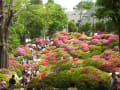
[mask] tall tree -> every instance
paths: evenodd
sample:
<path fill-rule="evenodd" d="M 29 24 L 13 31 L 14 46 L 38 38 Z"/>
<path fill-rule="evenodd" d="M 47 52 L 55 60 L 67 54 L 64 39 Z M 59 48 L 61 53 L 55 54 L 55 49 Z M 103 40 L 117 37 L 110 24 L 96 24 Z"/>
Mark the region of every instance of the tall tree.
<path fill-rule="evenodd" d="M 88 10 L 94 6 L 94 2 L 90 1 L 80 1 L 82 2 L 78 2 L 80 3 L 76 5 L 73 9 L 78 10 L 82 9 L 81 8 L 85 10 Z"/>
<path fill-rule="evenodd" d="M 64 27 L 67 23 L 68 19 L 66 14 L 65 13 L 63 8 L 59 5 L 55 3 L 49 3 L 47 4 L 46 5 L 46 10 L 45 17 L 45 21 L 47 21 L 46 25 L 47 23 L 48 34 L 50 37 L 58 31 L 62 31 Z"/>
<path fill-rule="evenodd" d="M 119 53 L 120 51 L 120 24 L 119 26 L 120 22 L 120 0 L 97 0 L 96 4 L 101 7 L 97 10 L 97 13 L 100 13 L 102 16 L 101 17 L 111 18 L 112 20 L 116 25 L 118 29 L 119 35 Z"/>
<path fill-rule="evenodd" d="M 48 0 L 48 3 L 54 3 L 54 0 Z"/>
<path fill-rule="evenodd" d="M 7 53 L 8 45 L 9 31 L 9 29 L 11 22 L 13 16 L 18 14 L 19 12 L 23 10 L 24 9 L 20 7 L 23 7 L 23 3 L 19 3 L 25 0 L 14 0 L 16 2 L 13 2 L 13 0 L 4 0 L 0 0 L 0 68 L 8 68 L 8 57 Z M 14 9 L 13 7 L 14 5 Z M 20 8 L 22 9 L 19 9 Z"/>

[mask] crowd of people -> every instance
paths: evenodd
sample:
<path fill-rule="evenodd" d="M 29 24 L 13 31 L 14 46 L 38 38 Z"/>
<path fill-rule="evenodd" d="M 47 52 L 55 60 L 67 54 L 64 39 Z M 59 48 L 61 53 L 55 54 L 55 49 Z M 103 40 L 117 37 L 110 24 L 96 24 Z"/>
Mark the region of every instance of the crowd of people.
<path fill-rule="evenodd" d="M 19 79 L 19 85 L 22 86 L 27 86 L 28 82 L 34 77 L 36 77 L 39 72 L 39 69 L 34 69 L 34 70 L 29 68 L 25 68 L 22 72 L 22 75 Z M 0 90 L 13 90 L 11 88 L 15 86 L 16 82 L 15 75 L 12 75 L 12 76 L 9 81 L 9 85 L 7 89 L 7 85 L 3 78 L 0 80 Z M 34 90 L 31 88 L 27 88 L 27 90 Z"/>

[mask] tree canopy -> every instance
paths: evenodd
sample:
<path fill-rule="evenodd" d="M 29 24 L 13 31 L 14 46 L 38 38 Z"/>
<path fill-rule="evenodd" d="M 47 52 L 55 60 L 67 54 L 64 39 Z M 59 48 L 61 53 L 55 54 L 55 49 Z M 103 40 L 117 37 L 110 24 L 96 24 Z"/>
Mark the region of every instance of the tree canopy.
<path fill-rule="evenodd" d="M 48 3 L 54 3 L 54 0 L 48 0 Z"/>
<path fill-rule="evenodd" d="M 119 26 L 120 22 L 120 0 L 97 0 L 96 4 L 98 5 L 96 6 L 99 6 L 98 10 L 96 12 L 96 16 L 100 18 L 106 17 L 107 18 L 110 20 L 111 20 L 115 23 L 117 28 L 118 28 L 119 38 L 119 52 L 120 50 L 120 24 Z"/>
<path fill-rule="evenodd" d="M 78 2 L 80 3 L 76 5 L 73 9 L 78 10 L 82 9 L 81 8 L 85 10 L 88 10 L 94 6 L 94 2 L 90 1 L 80 1 L 82 2 Z"/>

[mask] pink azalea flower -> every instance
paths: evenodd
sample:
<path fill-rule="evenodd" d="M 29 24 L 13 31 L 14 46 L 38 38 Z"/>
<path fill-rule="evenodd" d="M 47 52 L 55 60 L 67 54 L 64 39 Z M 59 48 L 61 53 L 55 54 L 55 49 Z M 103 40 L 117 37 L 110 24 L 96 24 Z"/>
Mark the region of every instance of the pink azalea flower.
<path fill-rule="evenodd" d="M 101 39 L 101 35 L 96 35 L 92 37 L 94 38 L 92 39 Z"/>
<path fill-rule="evenodd" d="M 58 49 L 61 51 L 65 51 L 67 49 L 63 48 Z"/>
<path fill-rule="evenodd" d="M 8 59 L 14 59 L 14 57 L 13 56 L 9 56 Z"/>
<path fill-rule="evenodd" d="M 113 50 L 117 50 L 118 51 L 119 50 L 119 46 L 115 46 Z"/>
<path fill-rule="evenodd" d="M 20 48 L 15 49 L 17 50 L 15 51 L 21 55 L 25 55 L 25 50 L 24 49 L 19 47 Z"/>
<path fill-rule="evenodd" d="M 103 44 L 107 44 L 106 45 L 110 44 L 110 41 L 105 39 L 102 40 Z"/>
<path fill-rule="evenodd" d="M 112 53 L 112 49 L 107 49 L 109 50 L 105 50 L 104 53 L 106 55 L 111 55 Z"/>
<path fill-rule="evenodd" d="M 93 60 L 101 58 L 101 55 L 96 55 L 98 56 L 93 56 L 92 59 Z"/>
<path fill-rule="evenodd" d="M 101 42 L 101 40 L 97 39 L 93 39 L 92 38 L 91 43 L 95 44 Z"/>
<path fill-rule="evenodd" d="M 63 40 L 62 41 L 66 39 L 68 37 L 66 36 L 61 36 L 60 35 L 59 40 Z"/>

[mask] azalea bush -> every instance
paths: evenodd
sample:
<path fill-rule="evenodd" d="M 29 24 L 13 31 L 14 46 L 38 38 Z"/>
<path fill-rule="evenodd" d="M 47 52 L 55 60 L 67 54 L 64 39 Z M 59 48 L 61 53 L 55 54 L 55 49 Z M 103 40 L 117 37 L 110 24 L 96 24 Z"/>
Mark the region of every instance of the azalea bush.
<path fill-rule="evenodd" d="M 25 47 L 21 45 L 15 50 L 14 55 L 14 56 L 19 57 L 17 56 L 22 56 L 26 59 L 31 59 L 32 57 L 31 53 L 30 48 L 26 46 L 27 47 Z"/>
<path fill-rule="evenodd" d="M 50 87 L 61 88 L 61 89 L 63 88 L 67 88 L 71 87 L 71 83 L 74 83 L 77 88 L 80 89 L 88 89 L 92 90 L 98 83 L 101 79 L 102 80 L 105 86 L 108 87 L 109 87 L 109 80 L 110 76 L 106 73 L 101 71 L 100 70 L 90 66 L 82 68 L 77 68 L 73 70 L 69 71 L 71 70 L 67 71 L 63 71 L 58 73 L 51 74 L 45 77 L 44 77 L 41 79 L 40 80 L 35 78 L 36 79 L 32 79 L 34 80 L 30 82 L 29 85 L 32 85 L 30 86 L 35 87 L 44 88 L 44 89 L 49 87 L 50 89 Z"/>
<path fill-rule="evenodd" d="M 9 69 L 12 71 L 16 72 L 18 76 L 21 76 L 22 74 L 23 69 L 24 71 L 25 65 L 21 65 L 18 61 L 13 60 L 9 60 Z"/>

